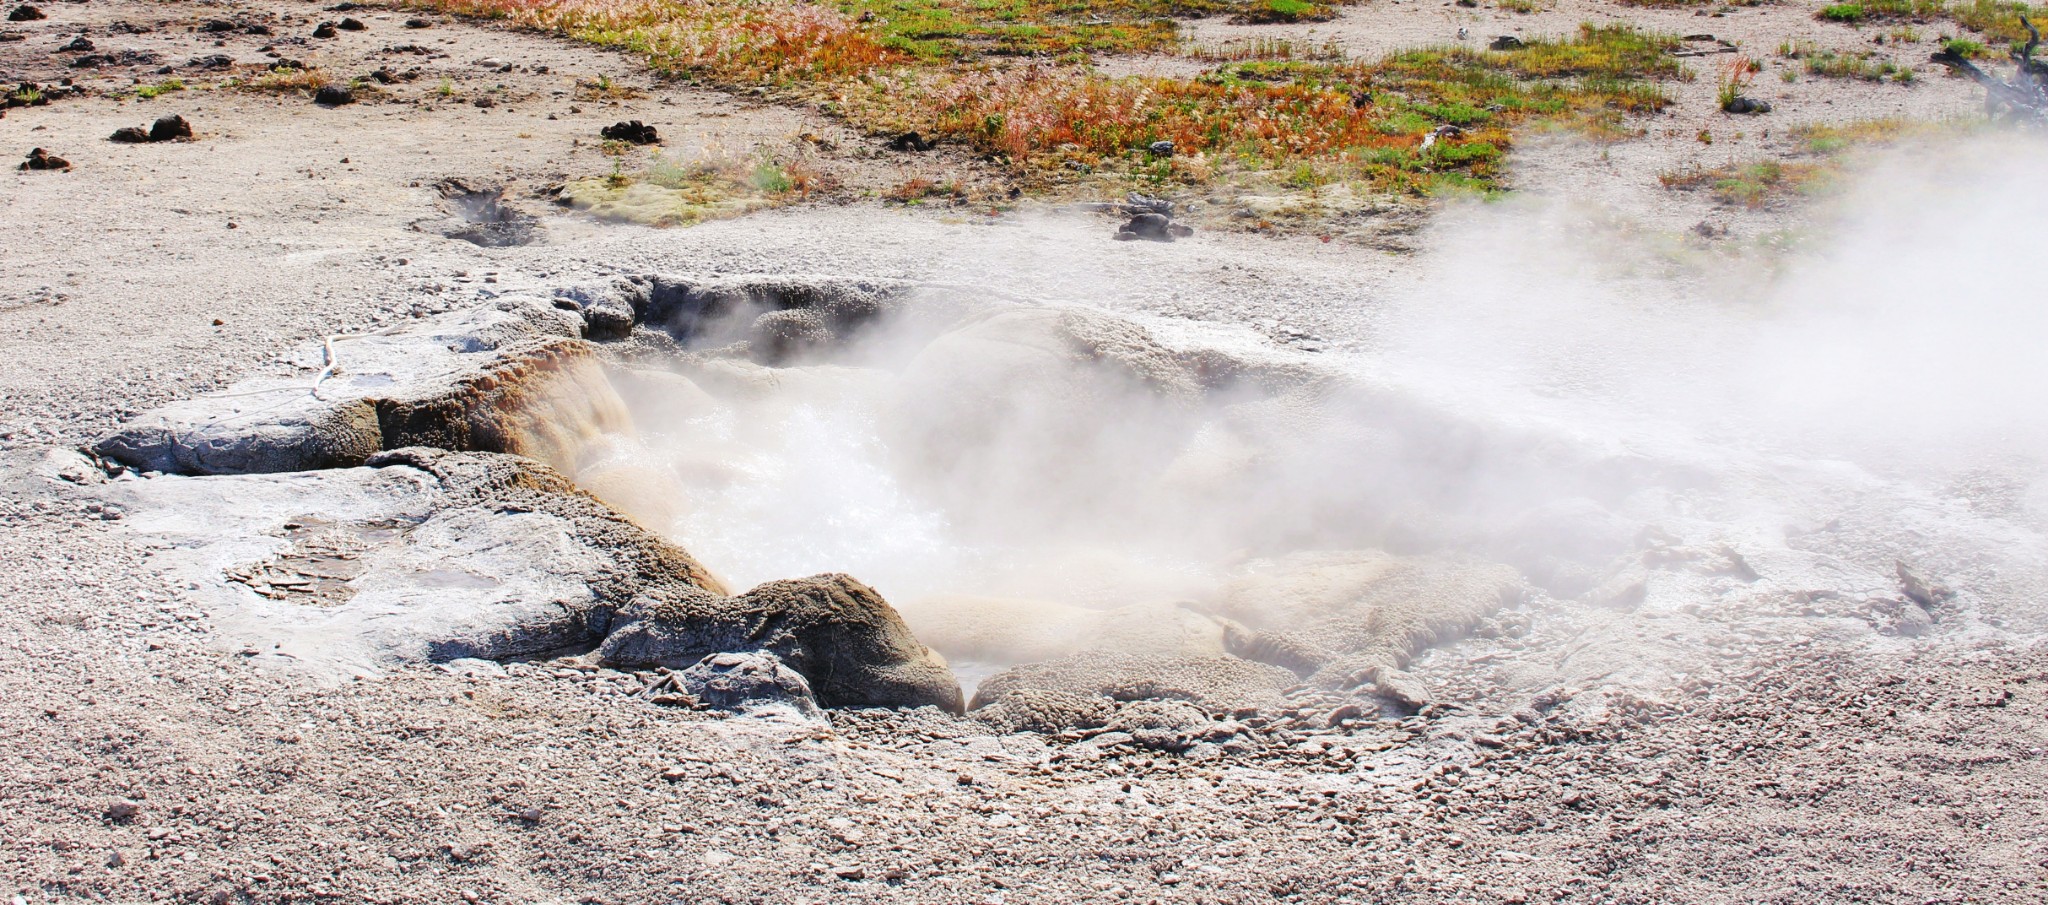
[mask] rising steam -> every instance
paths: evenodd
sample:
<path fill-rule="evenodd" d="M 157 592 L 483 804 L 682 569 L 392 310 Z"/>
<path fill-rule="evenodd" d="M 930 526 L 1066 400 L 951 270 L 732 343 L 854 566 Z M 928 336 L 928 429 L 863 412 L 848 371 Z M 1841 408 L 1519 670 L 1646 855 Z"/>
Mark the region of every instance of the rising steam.
<path fill-rule="evenodd" d="M 1511 564 L 1558 599 L 1589 593 L 1638 556 L 1648 537 L 1736 550 L 1768 594 L 1818 588 L 1872 594 L 1902 558 L 1948 575 L 1975 607 L 2019 599 L 2041 574 L 2042 463 L 2048 456 L 2048 309 L 2038 278 L 2045 154 L 2041 143 L 2006 138 L 1899 152 L 1871 167 L 1839 196 L 1790 258 L 1734 254 L 1679 242 L 1622 241 L 1565 201 L 1476 206 L 1447 211 L 1364 353 L 1305 355 L 1272 348 L 1206 349 L 1173 323 L 978 302 L 967 289 L 869 328 L 845 345 L 775 368 L 710 356 L 677 369 L 688 381 L 635 395 L 641 443 L 599 456 L 598 485 L 630 472 L 624 491 L 733 586 L 824 571 L 849 571 L 878 588 L 919 624 L 920 601 L 963 594 L 1096 609 L 1207 597 L 1245 563 L 1304 549 L 1453 552 Z M 1005 261 L 985 261 L 987 285 L 1005 285 Z"/>

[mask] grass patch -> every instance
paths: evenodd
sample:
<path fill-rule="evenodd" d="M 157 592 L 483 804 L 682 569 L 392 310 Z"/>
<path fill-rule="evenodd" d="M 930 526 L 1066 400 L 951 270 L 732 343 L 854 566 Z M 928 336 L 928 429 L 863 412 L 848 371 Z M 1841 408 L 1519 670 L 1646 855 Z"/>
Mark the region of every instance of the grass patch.
<path fill-rule="evenodd" d="M 1873 21 L 1946 19 L 1994 40 L 2009 42 L 2023 42 L 2028 38 L 2019 20 L 2023 14 L 2038 22 L 2048 18 L 2048 5 L 2038 6 L 2012 0 L 1865 0 L 1826 6 L 1815 15 L 1822 20 L 1854 24 Z"/>
<path fill-rule="evenodd" d="M 1336 10 L 1330 6 L 1298 0 L 1255 0 L 1233 19 L 1241 24 L 1272 24 L 1311 21 L 1327 21 L 1336 18 Z"/>
<path fill-rule="evenodd" d="M 320 69 L 279 69 L 270 71 L 246 81 L 237 80 L 229 83 L 230 85 L 264 92 L 283 93 L 315 91 L 332 83 L 332 78 Z"/>
<path fill-rule="evenodd" d="M 139 86 L 135 89 L 135 95 L 142 99 L 152 99 L 168 93 L 187 90 L 187 86 L 182 79 L 174 78 L 153 85 Z"/>
<path fill-rule="evenodd" d="M 1996 55 L 1982 42 L 1965 39 L 1945 39 L 1943 43 L 1944 51 L 1968 59 L 1986 59 Z"/>
<path fill-rule="evenodd" d="M 1314 52 L 1286 42 L 1255 44 L 1243 51 L 1188 52 L 1223 65 L 1198 79 L 1103 76 L 1086 64 L 1095 53 L 1172 52 L 1182 47 L 1172 17 L 1194 14 L 1313 16 L 1330 7 L 1307 0 L 831 0 L 814 3 L 765 0 L 417 0 L 413 5 L 498 19 L 630 52 L 670 75 L 724 86 L 774 85 L 871 133 L 916 132 L 938 142 L 964 146 L 1029 188 L 1109 181 L 1128 188 L 1211 182 L 1285 185 L 1310 164 L 1316 186 L 1419 195 L 1499 188 L 1510 128 L 1526 122 L 1565 123 L 1612 136 L 1627 114 L 1660 110 L 1672 101 L 1655 80 L 1693 77 L 1671 54 L 1680 39 L 1623 26 L 1583 26 L 1577 33 L 1498 52 L 1456 47 L 1425 48 L 1370 61 L 1345 60 L 1333 47 Z M 1144 150 L 1158 141 L 1173 141 L 1176 153 L 1161 158 Z"/>
<path fill-rule="evenodd" d="M 1946 16 L 1958 24 L 1994 40 L 2016 43 L 2024 43 L 2029 37 L 2019 21 L 2023 14 L 2038 25 L 2048 18 L 2048 5 L 2034 6 L 2008 0 L 1972 0 L 1968 3 L 1957 3 L 1946 8 Z"/>
<path fill-rule="evenodd" d="M 1261 174 L 1265 180 L 1284 182 L 1306 162 L 1369 190 L 1430 194 L 1446 187 L 1497 187 L 1510 126 L 1534 118 L 1604 120 L 1612 114 L 1660 110 L 1671 100 L 1643 75 L 1681 78 L 1690 75 L 1664 53 L 1678 40 L 1618 27 L 1587 27 L 1573 38 L 1532 41 L 1522 49 L 1497 52 L 1454 47 L 1420 49 L 1369 62 L 1260 61 L 1231 64 L 1202 79 L 1100 78 L 1077 68 L 1029 67 L 952 80 L 925 73 L 898 73 L 872 79 L 838 101 L 855 119 L 959 141 L 1027 176 L 1052 181 L 1065 172 L 1115 171 L 1152 182 L 1197 181 L 1201 174 Z M 1156 161 L 1142 150 L 1161 140 L 1175 143 L 1176 159 Z M 1441 125 L 1459 130 L 1421 147 Z M 1174 168 L 1182 155 L 1201 160 Z"/>

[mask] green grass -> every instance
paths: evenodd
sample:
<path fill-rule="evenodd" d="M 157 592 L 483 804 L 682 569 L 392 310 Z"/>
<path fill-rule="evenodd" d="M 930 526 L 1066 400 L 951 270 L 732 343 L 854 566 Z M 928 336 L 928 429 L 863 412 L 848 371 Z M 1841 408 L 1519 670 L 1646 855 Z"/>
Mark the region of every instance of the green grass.
<path fill-rule="evenodd" d="M 145 99 L 152 99 L 167 93 L 187 90 L 187 86 L 182 79 L 173 78 L 157 84 L 136 87 L 135 93 L 138 98 Z"/>
<path fill-rule="evenodd" d="M 1336 17 L 1335 9 L 1325 5 L 1297 0 L 1252 0 L 1235 18 L 1237 22 L 1252 24 L 1266 24 L 1308 21 L 1327 21 Z"/>
<path fill-rule="evenodd" d="M 1968 59 L 1981 59 L 1994 56 L 1991 50 L 1981 42 L 1965 39 L 1948 39 L 1943 42 L 1944 50 L 1954 55 Z"/>

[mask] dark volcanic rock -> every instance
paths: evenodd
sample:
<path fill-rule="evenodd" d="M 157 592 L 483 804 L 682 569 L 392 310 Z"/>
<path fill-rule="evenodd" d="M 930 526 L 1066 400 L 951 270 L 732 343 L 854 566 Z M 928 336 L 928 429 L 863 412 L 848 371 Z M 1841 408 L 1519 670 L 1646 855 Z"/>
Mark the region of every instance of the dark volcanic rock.
<path fill-rule="evenodd" d="M 59 48 L 59 52 L 89 52 L 95 50 L 95 44 L 85 36 L 80 36 Z"/>
<path fill-rule="evenodd" d="M 660 142 L 657 130 L 652 126 L 636 120 L 617 123 L 601 129 L 600 134 L 603 139 L 621 141 L 639 145 L 655 144 Z"/>
<path fill-rule="evenodd" d="M 875 591 L 846 575 L 830 574 L 801 579 L 768 582 L 736 597 L 725 598 L 709 592 L 687 588 L 666 588 L 638 597 L 614 616 L 609 635 L 597 651 L 600 662 L 616 667 L 688 666 L 712 654 L 743 649 L 773 652 L 809 682 L 819 701 L 826 706 L 936 707 L 955 714 L 963 711 L 960 689 L 942 660 L 919 643 L 898 615 Z"/>
<path fill-rule="evenodd" d="M 231 68 L 234 60 L 229 56 L 218 54 L 190 59 L 184 66 L 189 69 L 220 70 Z"/>
<path fill-rule="evenodd" d="M 14 22 L 34 21 L 46 19 L 47 15 L 38 8 L 32 5 L 23 4 L 16 7 L 9 13 L 7 19 Z"/>
<path fill-rule="evenodd" d="M 108 140 L 119 143 L 147 143 L 151 140 L 149 131 L 140 127 L 123 127 L 112 134 Z"/>
<path fill-rule="evenodd" d="M 169 115 L 157 119 L 152 125 L 148 135 L 150 141 L 157 142 L 180 140 L 190 140 L 193 136 L 193 131 L 188 121 L 180 115 Z"/>
<path fill-rule="evenodd" d="M 68 160 L 51 155 L 43 148 L 35 148 L 29 154 L 26 160 L 20 165 L 19 170 L 53 170 L 60 171 L 70 169 L 71 165 Z"/>
<path fill-rule="evenodd" d="M 888 147 L 892 150 L 900 152 L 922 152 L 932 150 L 933 144 L 917 132 L 906 132 L 894 138 L 888 143 Z"/>
<path fill-rule="evenodd" d="M 366 24 L 359 20 L 354 18 L 343 18 L 337 25 L 338 29 L 350 31 L 361 31 L 367 28 Z"/>
<path fill-rule="evenodd" d="M 1167 215 L 1147 212 L 1136 215 L 1120 228 L 1115 237 L 1120 240 L 1143 240 L 1169 242 L 1192 235 L 1192 228 L 1172 221 Z"/>
<path fill-rule="evenodd" d="M 355 97 L 349 89 L 335 85 L 329 85 L 319 89 L 314 96 L 315 103 L 321 106 L 334 107 L 355 103 Z"/>
<path fill-rule="evenodd" d="M 1724 111 L 1733 114 L 1758 114 L 1767 113 L 1772 110 L 1772 105 L 1766 101 L 1738 95 L 1722 106 Z"/>
<path fill-rule="evenodd" d="M 88 54 L 75 59 L 71 65 L 75 68 L 98 68 L 110 66 L 156 66 L 162 63 L 162 55 L 153 51 L 143 51 L 125 50 L 118 53 L 102 53 Z"/>
<path fill-rule="evenodd" d="M 322 39 L 328 39 L 336 37 L 337 33 L 335 24 L 331 22 L 322 22 L 312 31 L 312 37 Z"/>

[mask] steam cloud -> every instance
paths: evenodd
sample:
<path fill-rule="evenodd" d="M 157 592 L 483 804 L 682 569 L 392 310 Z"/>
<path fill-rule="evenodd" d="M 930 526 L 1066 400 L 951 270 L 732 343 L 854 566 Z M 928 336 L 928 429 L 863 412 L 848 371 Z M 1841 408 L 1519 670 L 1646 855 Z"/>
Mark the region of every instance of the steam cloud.
<path fill-rule="evenodd" d="M 818 362 L 780 369 L 713 360 L 682 369 L 706 394 L 635 411 L 642 442 L 610 451 L 601 472 L 631 462 L 633 496 L 664 495 L 662 525 L 735 586 L 822 571 L 851 572 L 917 617 L 920 598 L 985 594 L 1094 608 L 1202 597 L 1247 561 L 1297 550 L 1384 548 L 1402 552 L 1452 551 L 1510 563 L 1558 598 L 1588 593 L 1640 547 L 1645 532 L 1741 550 L 1778 590 L 1878 583 L 1900 557 L 1946 572 L 1981 606 L 2040 586 L 2041 467 L 2048 449 L 2048 310 L 2039 281 L 2044 145 L 2003 136 L 1907 150 L 1881 160 L 1836 198 L 1800 250 L 1784 259 L 1617 238 L 1566 201 L 1474 206 L 1445 213 L 1407 289 L 1387 305 L 1367 352 L 1301 357 L 1269 348 L 1206 352 L 1161 321 L 1152 335 L 1206 382 L 1070 348 L 1047 308 L 884 323 Z M 987 261 L 988 284 L 1003 285 L 1004 261 Z M 1217 361 L 1242 379 L 1213 381 Z"/>

